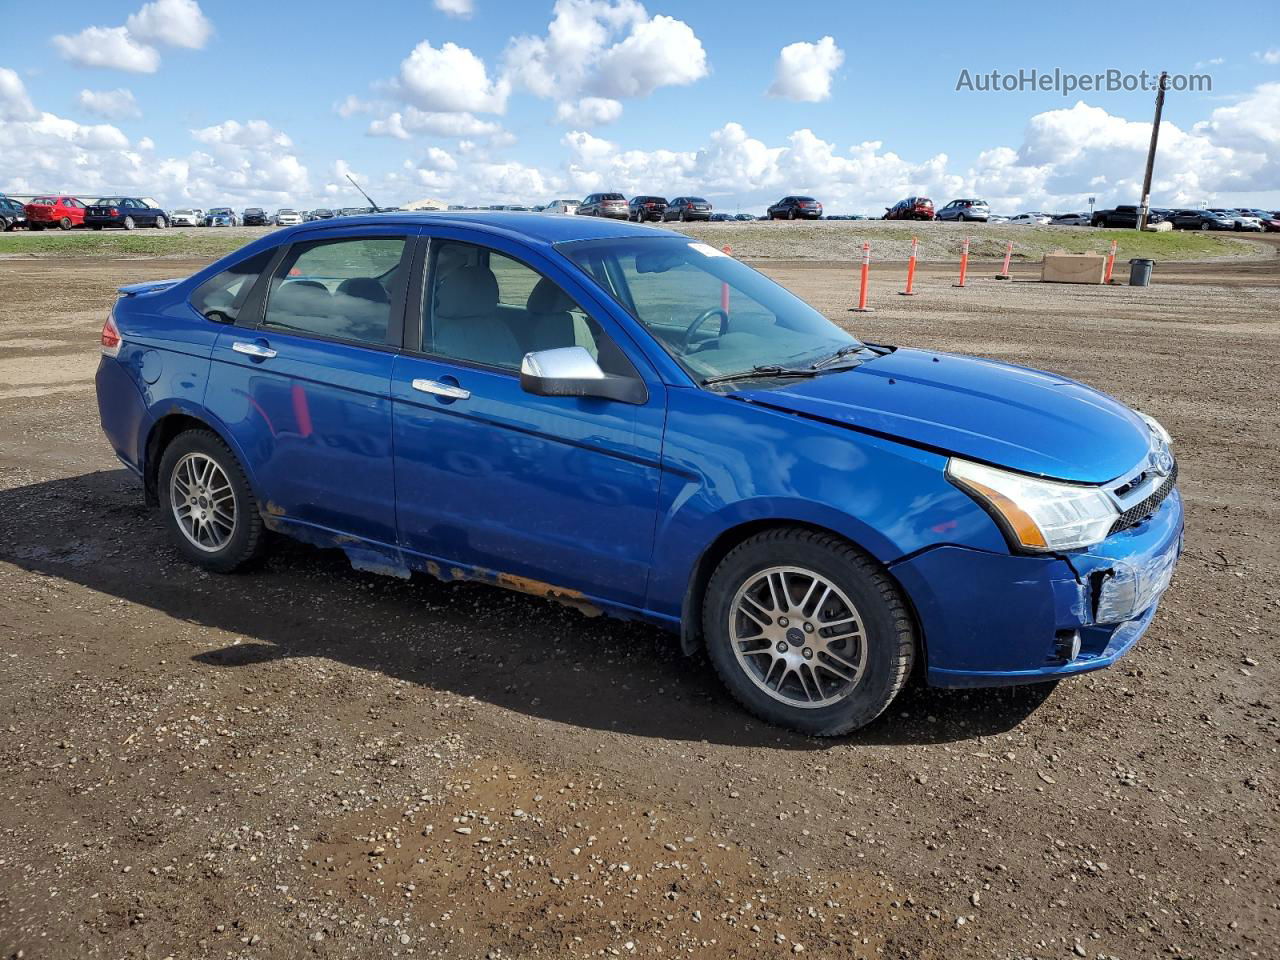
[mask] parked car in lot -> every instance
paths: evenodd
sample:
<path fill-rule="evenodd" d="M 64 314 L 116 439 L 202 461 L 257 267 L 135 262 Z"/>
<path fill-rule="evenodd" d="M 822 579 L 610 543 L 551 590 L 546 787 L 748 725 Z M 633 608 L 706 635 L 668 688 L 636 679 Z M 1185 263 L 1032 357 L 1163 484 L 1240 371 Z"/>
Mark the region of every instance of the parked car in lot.
<path fill-rule="evenodd" d="M 597 193 L 587 196 L 577 210 L 578 215 L 624 219 L 628 219 L 628 206 L 625 197 L 619 193 Z"/>
<path fill-rule="evenodd" d="M 1273 232 L 1280 231 L 1280 213 L 1253 208 L 1244 208 L 1239 212 L 1257 218 L 1263 230 L 1267 232 Z"/>
<path fill-rule="evenodd" d="M 1134 205 L 1119 205 L 1112 209 L 1095 210 L 1091 219 L 1091 225 L 1097 227 L 1136 229 L 1139 214 L 1138 207 Z"/>
<path fill-rule="evenodd" d="M 681 196 L 673 199 L 668 203 L 662 217 L 662 221 L 677 221 L 684 222 L 709 220 L 713 211 L 713 205 L 703 198 L 694 196 Z"/>
<path fill-rule="evenodd" d="M 708 219 L 711 222 L 730 222 L 735 218 L 728 213 L 718 212 L 716 213 L 712 213 Z"/>
<path fill-rule="evenodd" d="M 85 210 L 84 225 L 95 230 L 115 226 L 130 230 L 140 227 L 152 227 L 163 229 L 168 226 L 168 216 L 164 210 L 148 203 L 143 199 L 127 197 L 109 197 L 99 199 Z"/>
<path fill-rule="evenodd" d="M 185 226 L 196 227 L 203 226 L 204 212 L 197 208 L 183 208 L 170 211 L 170 226 Z"/>
<path fill-rule="evenodd" d="M 758 218 L 750 214 L 746 213 L 738 213 L 732 218 L 736 221 L 743 222 L 749 222 L 754 221 Z"/>
<path fill-rule="evenodd" d="M 637 222 L 662 221 L 667 205 L 666 198 L 655 196 L 635 196 L 628 202 L 628 219 Z"/>
<path fill-rule="evenodd" d="M 242 221 L 244 226 L 266 226 L 271 225 L 271 218 L 265 209 L 256 207 L 248 207 L 243 212 L 243 216 Z"/>
<path fill-rule="evenodd" d="M 1175 211 L 1170 220 L 1172 227 L 1177 230 L 1200 230 L 1204 231 L 1219 230 L 1235 230 L 1235 220 L 1205 209 L 1186 209 Z"/>
<path fill-rule="evenodd" d="M 66 231 L 83 225 L 87 206 L 76 197 L 52 195 L 36 197 L 25 205 L 25 212 L 28 228 L 34 231 L 57 228 Z"/>
<path fill-rule="evenodd" d="M 24 204 L 0 193 L 0 231 L 10 232 L 27 226 L 25 208 Z"/>
<path fill-rule="evenodd" d="M 280 208 L 272 219 L 275 226 L 291 226 L 300 224 L 304 222 L 302 215 L 290 208 Z"/>
<path fill-rule="evenodd" d="M 786 196 L 766 210 L 766 218 L 770 220 L 779 219 L 822 219 L 822 204 L 810 196 Z"/>
<path fill-rule="evenodd" d="M 1091 218 L 1089 214 L 1085 213 L 1068 213 L 1053 216 L 1051 219 L 1051 225 L 1060 226 L 1091 226 Z"/>
<path fill-rule="evenodd" d="M 975 199 L 958 199 L 951 201 L 936 212 L 936 220 L 943 220 L 987 222 L 990 216 L 989 204 L 985 200 Z"/>
<path fill-rule="evenodd" d="M 1012 225 L 1024 225 L 1041 226 L 1050 224 L 1053 221 L 1049 215 L 1039 212 L 1027 212 L 1010 217 L 1006 222 Z"/>
<path fill-rule="evenodd" d="M 1263 229 L 1261 220 L 1257 217 L 1245 213 L 1237 209 L 1227 208 L 1209 208 L 1210 212 L 1232 221 L 1235 231 L 1259 232 Z"/>
<path fill-rule="evenodd" d="M 217 227 L 221 226 L 234 227 L 240 225 L 240 221 L 234 210 L 229 207 L 217 207 L 209 209 L 205 216 L 204 226 Z"/>
<path fill-rule="evenodd" d="M 930 221 L 935 219 L 934 205 L 931 199 L 926 197 L 909 197 L 897 202 L 894 206 L 887 208 L 883 220 L 905 220 Z"/>
<path fill-rule="evenodd" d="M 981 358 L 863 343 L 763 275 L 706 244 L 623 223 L 505 214 L 393 215 L 286 228 L 254 241 L 189 278 L 124 285 L 103 327 L 96 384 L 102 426 L 119 459 L 136 474 L 180 555 L 211 572 L 239 570 L 267 546 L 266 530 L 344 551 L 357 568 L 408 577 L 411 571 L 520 589 L 677 630 L 687 653 L 705 649 L 730 692 L 759 717 L 814 735 L 838 735 L 870 722 L 893 700 L 918 662 L 925 682 L 946 687 L 1045 682 L 1112 665 L 1150 625 L 1182 549 L 1182 506 L 1169 434 L 1154 420 L 1072 379 Z"/>
<path fill-rule="evenodd" d="M 542 212 L 547 213 L 554 213 L 568 215 L 573 215 L 577 213 L 580 206 L 580 202 L 576 200 L 564 199 L 558 199 L 550 202 L 544 207 Z"/>
<path fill-rule="evenodd" d="M 304 219 L 308 222 L 312 222 L 331 219 L 334 217 L 334 213 L 331 209 L 325 208 L 318 208 L 310 211 L 305 214 Z"/>

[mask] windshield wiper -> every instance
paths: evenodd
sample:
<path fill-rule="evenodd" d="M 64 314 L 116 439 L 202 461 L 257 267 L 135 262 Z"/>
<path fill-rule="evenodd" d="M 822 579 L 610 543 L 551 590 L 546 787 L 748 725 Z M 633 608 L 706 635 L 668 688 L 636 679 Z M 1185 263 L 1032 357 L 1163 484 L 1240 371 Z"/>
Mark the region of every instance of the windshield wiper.
<path fill-rule="evenodd" d="M 776 365 L 757 365 L 750 370 L 704 378 L 700 383 L 705 386 L 738 381 L 769 378 L 810 378 L 818 375 L 813 368 L 789 368 Z"/>
<path fill-rule="evenodd" d="M 824 368 L 833 364 L 846 357 L 864 350 L 865 346 L 861 344 L 851 344 L 840 348 L 832 354 L 816 361 L 810 365 L 810 370 L 816 370 Z"/>

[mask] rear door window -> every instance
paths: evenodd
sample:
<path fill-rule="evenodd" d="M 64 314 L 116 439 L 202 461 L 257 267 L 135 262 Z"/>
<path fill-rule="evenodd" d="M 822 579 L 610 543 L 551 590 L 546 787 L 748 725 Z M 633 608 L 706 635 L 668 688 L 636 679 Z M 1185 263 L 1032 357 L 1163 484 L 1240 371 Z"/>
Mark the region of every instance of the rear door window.
<path fill-rule="evenodd" d="M 387 345 L 393 305 L 399 299 L 407 243 L 404 237 L 361 237 L 296 244 L 288 252 L 273 276 L 262 326 L 279 330 L 367 344 Z"/>

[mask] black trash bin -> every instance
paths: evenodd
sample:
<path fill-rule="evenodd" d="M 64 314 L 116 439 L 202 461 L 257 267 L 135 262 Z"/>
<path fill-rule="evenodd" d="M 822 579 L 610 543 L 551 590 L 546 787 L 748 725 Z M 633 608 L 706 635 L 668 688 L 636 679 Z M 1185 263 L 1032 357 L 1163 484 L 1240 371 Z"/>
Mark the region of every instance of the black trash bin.
<path fill-rule="evenodd" d="M 1130 268 L 1129 285 L 1146 287 L 1150 285 L 1152 271 L 1155 261 L 1151 259 L 1135 258 L 1129 260 Z"/>

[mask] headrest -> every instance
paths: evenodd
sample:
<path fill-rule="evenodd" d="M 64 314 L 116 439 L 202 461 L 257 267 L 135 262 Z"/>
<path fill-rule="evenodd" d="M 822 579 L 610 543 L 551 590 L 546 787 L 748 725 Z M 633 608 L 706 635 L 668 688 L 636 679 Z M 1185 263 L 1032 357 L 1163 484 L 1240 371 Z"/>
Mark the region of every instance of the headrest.
<path fill-rule="evenodd" d="M 355 277 L 343 281 L 337 289 L 338 294 L 349 296 L 378 303 L 390 303 L 389 295 L 381 283 L 372 277 Z"/>
<path fill-rule="evenodd" d="M 465 317 L 491 314 L 497 305 L 499 294 L 496 278 L 488 267 L 480 265 L 459 267 L 441 278 L 437 286 L 435 308 L 438 315 L 448 317 Z"/>
<path fill-rule="evenodd" d="M 543 314 L 566 312 L 576 309 L 576 305 L 568 295 L 550 278 L 542 277 L 531 292 L 527 301 L 528 312 Z"/>

